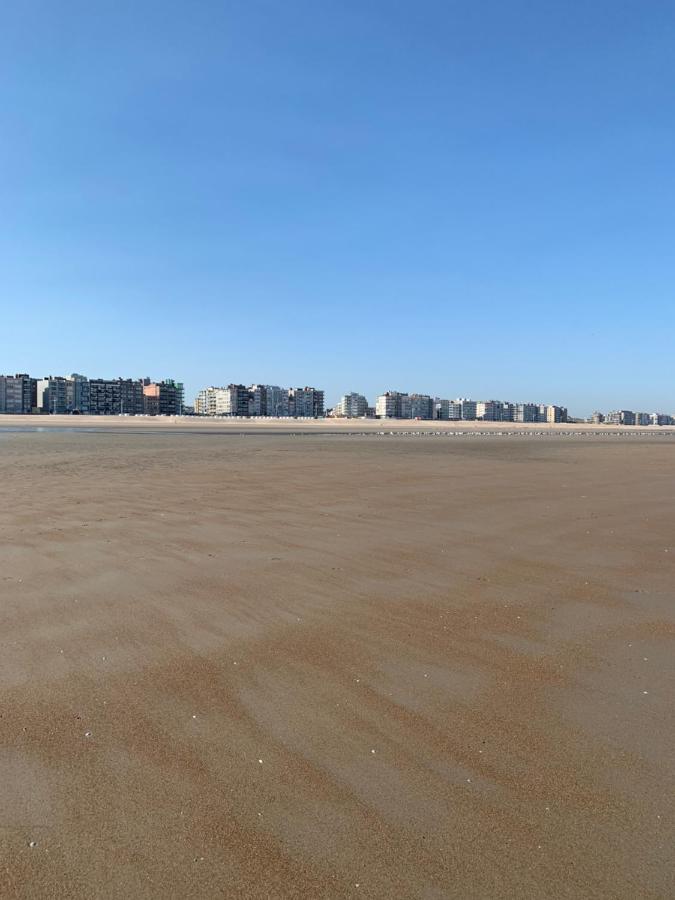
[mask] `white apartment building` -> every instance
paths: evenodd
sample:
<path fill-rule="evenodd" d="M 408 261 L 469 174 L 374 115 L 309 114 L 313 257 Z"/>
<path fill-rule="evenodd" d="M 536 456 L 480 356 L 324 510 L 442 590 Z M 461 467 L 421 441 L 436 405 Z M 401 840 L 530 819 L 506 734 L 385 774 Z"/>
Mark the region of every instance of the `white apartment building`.
<path fill-rule="evenodd" d="M 448 410 L 448 419 L 452 421 L 457 421 L 462 419 L 462 405 L 461 401 L 453 400 L 455 401 L 449 401 Z"/>
<path fill-rule="evenodd" d="M 398 392 L 392 392 L 390 391 L 378 396 L 376 400 L 376 418 L 401 418 L 401 399 L 402 395 Z"/>
<path fill-rule="evenodd" d="M 200 391 L 195 400 L 195 411 L 197 415 L 219 416 L 226 415 L 232 415 L 232 395 L 229 388 L 212 386 Z"/>
<path fill-rule="evenodd" d="M 335 406 L 334 413 L 335 417 L 358 418 L 367 416 L 368 404 L 367 399 L 363 395 L 356 393 L 350 393 L 342 396 L 340 400 Z"/>

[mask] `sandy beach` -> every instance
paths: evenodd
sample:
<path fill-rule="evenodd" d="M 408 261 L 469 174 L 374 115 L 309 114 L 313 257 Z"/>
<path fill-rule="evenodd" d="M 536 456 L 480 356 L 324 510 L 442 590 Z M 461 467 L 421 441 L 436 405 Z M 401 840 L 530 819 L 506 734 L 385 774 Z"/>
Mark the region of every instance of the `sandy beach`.
<path fill-rule="evenodd" d="M 326 418 L 318 419 L 260 417 L 256 418 L 186 416 L 149 416 L 41 415 L 28 416 L 2 415 L 0 419 L 0 431 L 7 429 L 30 430 L 89 430 L 122 432 L 226 434 L 238 433 L 253 434 L 284 434 L 289 432 L 307 434 L 386 434 L 497 435 L 501 434 L 544 435 L 639 435 L 652 436 L 675 435 L 675 426 L 649 426 L 595 425 L 587 423 L 525 423 L 478 421 L 443 421 L 439 420 Z"/>
<path fill-rule="evenodd" d="M 323 434 L 327 423 L 266 427 L 217 422 L 77 421 L 99 433 L 62 432 L 63 421 L 2 418 L 1 426 L 47 428 L 43 433 L 0 432 L 0 896 L 7 898 L 583 898 L 663 900 L 675 896 L 673 793 L 675 786 L 675 436 L 662 428 L 626 436 L 565 425 L 561 435 L 447 438 L 370 433 Z M 403 430 L 437 430 L 439 423 L 402 423 Z"/>

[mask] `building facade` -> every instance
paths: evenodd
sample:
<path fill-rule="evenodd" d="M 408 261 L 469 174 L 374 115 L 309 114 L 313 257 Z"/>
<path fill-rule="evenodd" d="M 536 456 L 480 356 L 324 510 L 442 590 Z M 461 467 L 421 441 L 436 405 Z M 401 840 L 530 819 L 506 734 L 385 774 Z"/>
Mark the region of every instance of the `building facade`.
<path fill-rule="evenodd" d="M 333 413 L 336 417 L 353 418 L 365 417 L 367 415 L 368 405 L 367 399 L 363 395 L 356 393 L 350 393 L 342 396 L 340 400 L 336 405 Z"/>
<path fill-rule="evenodd" d="M 514 421 L 521 423 L 535 423 L 539 422 L 539 408 L 537 404 L 529 403 L 522 403 L 515 406 L 515 416 Z"/>
<path fill-rule="evenodd" d="M 142 380 L 124 379 L 120 378 L 115 380 L 99 379 L 89 380 L 89 406 L 91 415 L 142 415 L 145 410 L 144 386 Z"/>
<path fill-rule="evenodd" d="M 316 418 L 323 417 L 324 413 L 324 391 L 311 387 L 306 387 L 302 388 L 292 388 L 289 393 L 289 399 L 290 415 L 299 418 Z"/>
<path fill-rule="evenodd" d="M 26 374 L 16 374 L 12 376 L 8 375 L 0 375 L 0 414 L 6 414 L 23 415 L 30 414 L 37 404 L 36 393 L 37 381 Z"/>
<path fill-rule="evenodd" d="M 184 391 L 183 384 L 169 379 L 155 383 L 147 379 L 143 379 L 144 411 L 146 415 L 174 416 L 183 414 L 184 400 Z"/>
<path fill-rule="evenodd" d="M 69 393 L 67 379 L 64 377 L 47 376 L 49 377 L 37 380 L 36 393 L 36 406 L 39 412 L 54 415 L 64 415 L 68 413 Z"/>
<path fill-rule="evenodd" d="M 568 413 L 566 408 L 554 405 L 549 405 L 545 407 L 546 411 L 546 418 L 543 420 L 550 424 L 557 423 L 564 423 L 568 421 Z"/>
<path fill-rule="evenodd" d="M 425 420 L 434 418 L 434 401 L 429 395 L 415 394 L 409 395 L 410 409 L 410 413 L 409 418 L 416 419 L 423 419 Z"/>
<path fill-rule="evenodd" d="M 375 409 L 377 418 L 403 418 L 401 414 L 402 406 L 401 400 L 405 396 L 399 392 L 393 391 L 389 391 L 377 397 Z"/>

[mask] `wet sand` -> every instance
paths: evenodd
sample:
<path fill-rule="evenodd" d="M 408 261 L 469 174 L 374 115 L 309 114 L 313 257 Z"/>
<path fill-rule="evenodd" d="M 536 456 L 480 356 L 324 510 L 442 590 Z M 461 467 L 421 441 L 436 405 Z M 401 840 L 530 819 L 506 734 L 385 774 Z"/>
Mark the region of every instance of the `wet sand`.
<path fill-rule="evenodd" d="M 613 898 L 675 897 L 673 790 L 675 786 L 675 440 L 671 437 L 444 438 L 257 435 L 0 433 L 0 896 L 30 898 Z"/>

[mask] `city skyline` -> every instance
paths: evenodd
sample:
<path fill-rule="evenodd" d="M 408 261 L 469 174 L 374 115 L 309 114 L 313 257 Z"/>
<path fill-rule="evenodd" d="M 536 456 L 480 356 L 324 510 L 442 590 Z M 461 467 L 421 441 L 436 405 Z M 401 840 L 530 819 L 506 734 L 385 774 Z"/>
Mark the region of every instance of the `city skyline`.
<path fill-rule="evenodd" d="M 650 406 L 631 409 L 626 406 L 597 408 L 591 415 L 577 416 L 564 405 L 517 400 L 480 399 L 388 390 L 375 395 L 373 404 L 364 394 L 344 391 L 334 403 L 326 403 L 324 390 L 315 386 L 289 387 L 258 382 L 247 385 L 240 382 L 202 387 L 191 404 L 183 383 L 171 378 L 154 381 L 150 377 L 105 379 L 93 378 L 80 374 L 37 377 L 25 373 L 0 374 L 0 414 L 31 414 L 156 415 L 173 416 L 187 414 L 210 416 L 322 418 L 326 416 L 414 419 L 548 423 L 587 421 L 597 424 L 646 425 L 673 425 L 675 414 Z"/>

